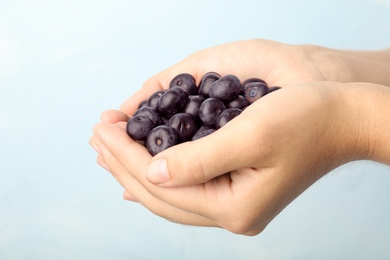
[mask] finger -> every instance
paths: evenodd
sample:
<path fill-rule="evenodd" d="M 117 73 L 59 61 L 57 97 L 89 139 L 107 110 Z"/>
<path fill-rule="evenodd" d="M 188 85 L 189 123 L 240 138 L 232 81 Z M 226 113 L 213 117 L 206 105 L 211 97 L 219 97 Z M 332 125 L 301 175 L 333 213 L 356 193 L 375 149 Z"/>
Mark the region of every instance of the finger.
<path fill-rule="evenodd" d="M 139 200 L 129 192 L 126 190 L 124 190 L 123 194 L 123 198 L 126 200 L 135 202 L 139 202 Z"/>
<path fill-rule="evenodd" d="M 125 176 L 119 176 L 116 170 L 112 169 L 115 165 L 112 161 L 116 160 L 116 163 L 120 163 L 122 168 L 126 169 L 127 174 L 137 181 L 150 194 L 174 207 L 206 218 L 212 221 L 216 226 L 220 226 L 220 221 L 226 219 L 225 213 L 231 211 L 232 207 L 220 206 L 216 207 L 216 205 L 231 205 L 234 194 L 241 196 L 247 196 L 251 189 L 246 188 L 243 192 L 238 192 L 232 189 L 237 185 L 232 185 L 233 180 L 229 174 L 214 178 L 206 183 L 188 186 L 168 188 L 153 184 L 146 179 L 145 172 L 146 168 L 150 161 L 151 156 L 143 146 L 133 141 L 127 135 L 123 130 L 116 126 L 111 124 L 100 124 L 95 130 L 97 135 L 105 146 L 109 151 L 109 155 L 105 155 L 104 159 L 114 174 L 121 180 L 120 183 L 125 183 L 122 178 L 128 178 Z M 248 183 L 242 182 L 238 180 L 234 180 L 238 186 L 243 186 L 248 187 Z M 123 186 L 129 191 L 133 193 L 135 197 L 142 199 L 139 195 L 134 193 L 128 186 Z M 238 197 L 234 200 L 238 202 Z"/>
<path fill-rule="evenodd" d="M 110 170 L 108 166 L 104 161 L 103 156 L 102 158 L 101 153 L 100 146 L 101 148 L 100 140 L 94 135 L 90 138 L 89 143 L 94 150 L 98 153 L 96 160 L 97 163 L 103 168 L 109 172 L 110 172 Z"/>
<path fill-rule="evenodd" d="M 177 223 L 200 226 L 218 226 L 215 222 L 205 217 L 175 207 L 166 202 L 159 199 L 154 196 L 136 179 L 131 175 L 137 173 L 145 171 L 145 166 L 150 159 L 150 156 L 146 150 L 140 145 L 134 141 L 130 142 L 130 147 L 127 153 L 125 153 L 131 167 L 124 168 L 120 162 L 116 158 L 104 145 L 98 147 L 102 151 L 102 155 L 105 161 L 118 181 L 126 190 L 130 191 L 139 202 L 155 214 L 168 220 Z M 95 129 L 99 132 L 108 125 L 98 125 Z M 110 125 L 111 127 L 115 127 L 120 130 L 119 128 L 114 125 Z M 131 168 L 131 174 L 129 174 L 128 168 Z M 143 149 L 145 154 L 141 154 Z"/>
<path fill-rule="evenodd" d="M 242 114 L 235 118 L 223 127 L 211 134 L 195 141 L 183 143 L 172 147 L 156 155 L 148 166 L 146 176 L 149 181 L 155 184 L 159 184 L 167 187 L 191 185 L 205 182 L 218 176 L 237 169 L 251 166 L 250 164 L 255 158 L 252 150 L 247 147 L 256 147 L 256 137 L 254 133 L 251 118 Z"/>
<path fill-rule="evenodd" d="M 97 141 L 95 136 L 93 136 L 89 139 L 89 143 L 92 148 L 99 154 L 100 154 L 99 146 L 97 145 Z"/>
<path fill-rule="evenodd" d="M 121 111 L 119 110 L 106 110 L 108 111 L 104 111 L 101 115 L 100 118 L 102 122 L 110 123 L 114 123 L 121 122 L 121 121 L 126 122 L 129 120 L 129 116 Z"/>
<path fill-rule="evenodd" d="M 111 171 L 109 167 L 104 160 L 104 158 L 100 155 L 98 155 L 96 160 L 99 165 L 108 172 L 111 173 Z"/>

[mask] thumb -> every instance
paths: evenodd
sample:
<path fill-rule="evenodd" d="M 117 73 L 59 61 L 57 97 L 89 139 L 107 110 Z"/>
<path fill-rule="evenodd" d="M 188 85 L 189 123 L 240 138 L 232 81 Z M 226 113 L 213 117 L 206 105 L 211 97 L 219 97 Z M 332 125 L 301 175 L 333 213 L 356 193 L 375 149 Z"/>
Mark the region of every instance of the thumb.
<path fill-rule="evenodd" d="M 213 178 L 229 172 L 249 165 L 253 156 L 253 148 L 252 146 L 255 136 L 251 126 L 242 114 L 238 117 L 234 118 L 223 127 L 211 134 L 195 141 L 187 142 L 174 146 L 156 155 L 148 166 L 146 173 L 146 178 L 153 183 L 168 187 L 191 185 L 203 183 Z"/>

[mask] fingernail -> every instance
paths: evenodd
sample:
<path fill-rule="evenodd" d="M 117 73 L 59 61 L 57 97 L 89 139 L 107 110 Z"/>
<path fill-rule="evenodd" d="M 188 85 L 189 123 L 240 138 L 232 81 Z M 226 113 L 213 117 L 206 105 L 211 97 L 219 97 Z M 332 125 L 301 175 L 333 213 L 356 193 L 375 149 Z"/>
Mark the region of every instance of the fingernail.
<path fill-rule="evenodd" d="M 160 159 L 151 163 L 148 167 L 146 174 L 146 178 L 151 182 L 155 184 L 159 184 L 164 183 L 170 180 L 170 177 L 168 172 L 166 160 L 162 159 Z"/>

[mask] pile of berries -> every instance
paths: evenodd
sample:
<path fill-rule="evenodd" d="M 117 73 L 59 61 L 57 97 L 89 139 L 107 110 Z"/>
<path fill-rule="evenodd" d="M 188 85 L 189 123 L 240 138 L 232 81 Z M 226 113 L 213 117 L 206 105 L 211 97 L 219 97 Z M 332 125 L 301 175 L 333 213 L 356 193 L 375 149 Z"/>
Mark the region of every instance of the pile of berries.
<path fill-rule="evenodd" d="M 141 103 L 131 119 L 127 123 L 126 129 L 127 133 L 132 139 L 143 142 L 150 154 L 154 155 L 172 146 L 183 142 L 196 140 L 212 133 L 240 114 L 245 108 L 263 96 L 271 92 L 280 88 L 276 86 L 270 88 L 264 80 L 256 78 L 250 78 L 241 83 L 239 79 L 233 75 L 228 75 L 222 76 L 215 72 L 207 72 L 202 78 L 198 87 L 193 76 L 187 73 L 182 73 L 173 78 L 170 83 L 169 89 L 162 91 L 157 91 Z"/>

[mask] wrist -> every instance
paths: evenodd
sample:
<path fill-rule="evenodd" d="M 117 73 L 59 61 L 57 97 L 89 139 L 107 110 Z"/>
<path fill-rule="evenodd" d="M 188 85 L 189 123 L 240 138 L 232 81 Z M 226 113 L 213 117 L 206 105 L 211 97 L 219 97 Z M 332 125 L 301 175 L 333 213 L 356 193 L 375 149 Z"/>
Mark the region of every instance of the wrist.
<path fill-rule="evenodd" d="M 340 50 L 311 45 L 304 45 L 304 49 L 308 52 L 313 63 L 315 64 L 319 71 L 323 76 L 324 80 L 343 82 L 369 82 L 383 85 L 390 86 L 390 76 L 388 67 L 390 63 L 390 49 L 374 51 L 362 51 Z"/>
<path fill-rule="evenodd" d="M 390 86 L 390 76 L 389 72 L 390 56 L 390 49 L 385 50 L 375 51 L 338 51 L 342 60 L 343 67 L 350 72 L 350 78 L 346 78 L 348 79 L 343 82 L 367 82 Z"/>
<path fill-rule="evenodd" d="M 390 164 L 390 135 L 388 130 L 390 125 L 390 119 L 389 115 L 390 107 L 390 88 L 380 85 L 368 83 L 350 83 L 344 85 L 342 89 L 343 95 L 344 109 L 341 123 L 345 125 L 344 132 L 344 138 L 346 141 L 343 148 L 348 154 L 349 160 L 371 160 L 386 164 Z"/>

